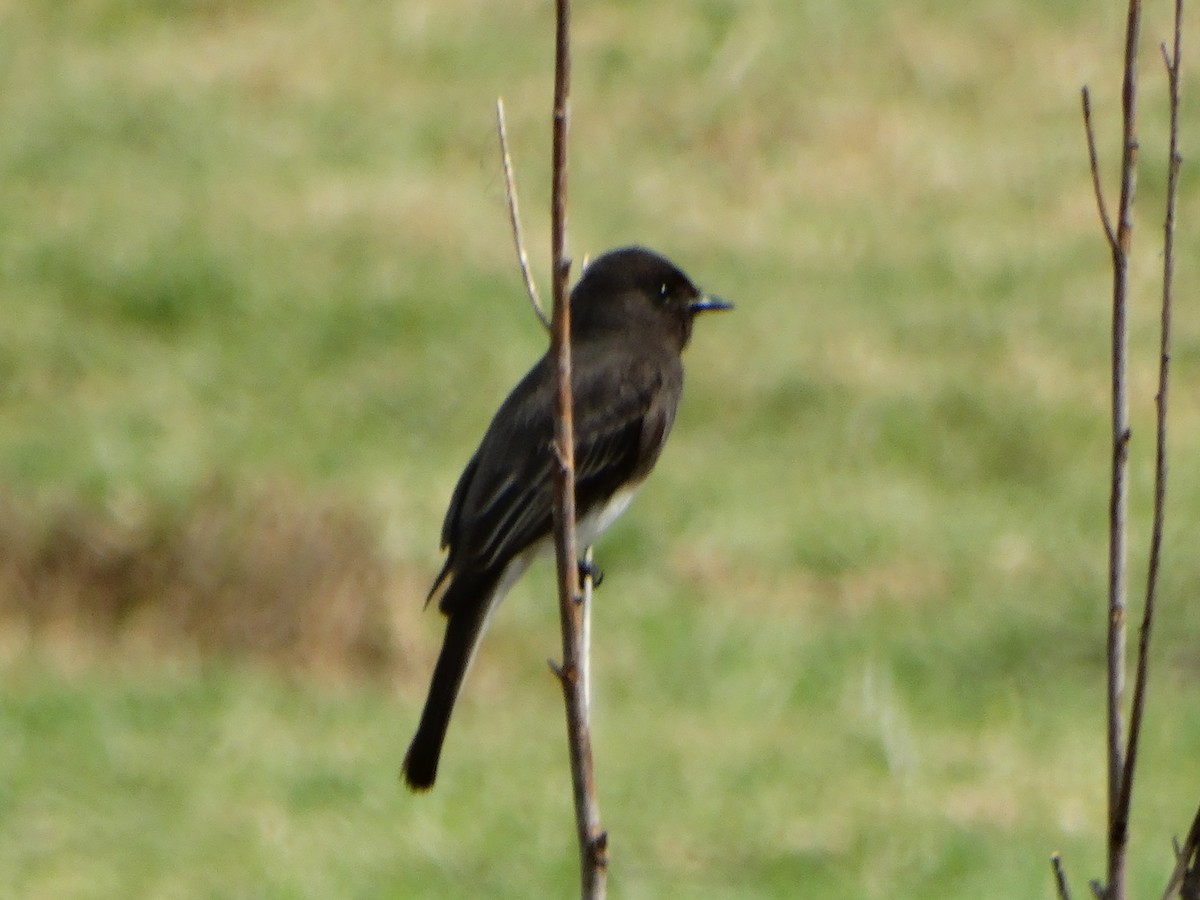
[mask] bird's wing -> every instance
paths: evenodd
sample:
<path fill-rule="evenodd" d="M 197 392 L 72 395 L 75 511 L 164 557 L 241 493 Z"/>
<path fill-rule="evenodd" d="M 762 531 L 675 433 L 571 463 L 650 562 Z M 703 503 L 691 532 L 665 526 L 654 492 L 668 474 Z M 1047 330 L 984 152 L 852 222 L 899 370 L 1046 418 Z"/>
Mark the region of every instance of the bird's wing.
<path fill-rule="evenodd" d="M 554 396 L 550 365 L 544 361 L 525 377 L 534 385 L 514 391 L 502 406 L 457 487 L 445 523 L 443 539 L 451 548 L 446 571 L 499 572 L 515 555 L 550 532 L 552 524 L 554 455 Z M 674 420 L 681 371 L 676 360 L 617 359 L 621 365 L 590 365 L 589 353 L 605 353 L 605 348 L 578 347 L 573 379 L 577 514 L 581 514 L 631 480 L 641 480 L 654 464 Z"/>

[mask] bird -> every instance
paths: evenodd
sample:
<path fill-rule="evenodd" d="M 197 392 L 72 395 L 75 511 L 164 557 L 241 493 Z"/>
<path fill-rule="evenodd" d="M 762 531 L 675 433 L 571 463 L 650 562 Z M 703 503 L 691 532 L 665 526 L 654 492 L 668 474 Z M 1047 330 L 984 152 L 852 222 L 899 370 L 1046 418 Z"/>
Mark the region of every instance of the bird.
<path fill-rule="evenodd" d="M 674 422 L 683 386 L 682 352 L 691 338 L 694 317 L 704 312 L 732 309 L 732 303 L 702 292 L 672 261 L 644 247 L 630 246 L 608 251 L 587 265 L 570 294 L 570 308 L 577 547 L 589 547 L 625 509 L 658 460 Z M 422 793 L 433 786 L 452 711 L 484 633 L 502 599 L 536 557 L 553 551 L 556 388 L 556 362 L 547 350 L 503 401 L 453 490 L 440 535 L 446 559 L 426 598 L 427 608 L 436 595 L 447 625 L 420 720 L 403 762 L 402 775 L 411 790 Z"/>

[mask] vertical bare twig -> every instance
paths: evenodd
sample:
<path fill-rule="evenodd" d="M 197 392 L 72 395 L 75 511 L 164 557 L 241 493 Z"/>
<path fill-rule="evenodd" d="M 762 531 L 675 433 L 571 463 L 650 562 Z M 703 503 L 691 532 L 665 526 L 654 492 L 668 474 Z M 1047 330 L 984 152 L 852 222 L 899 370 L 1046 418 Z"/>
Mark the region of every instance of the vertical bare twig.
<path fill-rule="evenodd" d="M 1128 339 L 1127 306 L 1129 260 L 1132 237 L 1132 207 L 1135 193 L 1138 146 L 1136 134 L 1137 89 L 1137 50 L 1140 31 L 1141 0 L 1130 0 L 1127 18 L 1122 97 L 1122 167 L 1115 242 L 1110 242 L 1113 271 L 1112 312 L 1112 461 L 1109 514 L 1109 567 L 1107 665 L 1108 827 L 1106 897 L 1110 900 L 1124 900 L 1128 839 L 1128 807 L 1121 804 L 1124 763 L 1123 715 L 1126 630 L 1126 533 L 1128 445 L 1130 436 L 1126 369 Z"/>
<path fill-rule="evenodd" d="M 549 331 L 551 323 L 544 310 L 531 272 L 525 248 L 520 221 L 518 199 L 511 157 L 509 152 L 503 102 L 498 96 L 496 103 L 497 127 L 501 151 L 510 220 L 518 261 L 524 280 L 528 296 L 535 314 L 544 327 Z"/>
<path fill-rule="evenodd" d="M 1124 763 L 1118 806 L 1122 821 L 1128 820 L 1148 679 L 1148 658 L 1156 601 L 1164 527 L 1167 478 L 1167 427 L 1171 342 L 1172 297 L 1173 293 L 1175 213 L 1181 160 L 1178 144 L 1179 80 L 1180 65 L 1182 0 L 1176 0 L 1173 47 L 1170 54 L 1164 44 L 1161 48 L 1168 78 L 1169 96 L 1169 160 L 1164 225 L 1158 392 L 1156 396 L 1156 445 L 1154 506 L 1145 603 L 1140 631 L 1135 680 L 1129 722 L 1129 734 Z"/>
<path fill-rule="evenodd" d="M 1124 56 L 1121 191 L 1115 232 L 1103 197 L 1087 87 L 1082 90 L 1083 115 L 1094 191 L 1113 266 L 1112 323 L 1112 471 L 1109 517 L 1109 588 L 1107 658 L 1108 787 L 1107 884 L 1091 881 L 1092 890 L 1100 900 L 1125 900 L 1131 800 L 1147 694 L 1150 644 L 1156 606 L 1164 530 L 1167 477 L 1167 436 L 1176 206 L 1181 159 L 1178 143 L 1179 94 L 1182 41 L 1182 0 L 1175 0 L 1173 47 L 1161 46 L 1169 83 L 1169 160 L 1164 232 L 1156 438 L 1154 507 L 1145 601 L 1139 639 L 1127 742 L 1122 739 L 1126 632 L 1126 474 L 1130 434 L 1126 380 L 1128 275 L 1132 234 L 1131 216 L 1139 150 L 1136 134 L 1137 90 L 1137 49 L 1139 40 L 1141 7 L 1139 0 L 1129 0 Z M 1176 865 L 1163 900 L 1179 889 L 1184 897 L 1192 890 L 1200 898 L 1200 814 L 1198 810 L 1185 850 L 1176 850 Z M 1058 855 L 1053 860 L 1061 898 L 1067 890 Z"/>
<path fill-rule="evenodd" d="M 556 469 L 555 539 L 564 664 L 557 670 L 564 694 L 581 869 L 581 895 L 584 899 L 605 897 L 608 860 L 607 834 L 601 827 L 595 789 L 587 697 L 587 662 L 584 653 L 584 608 L 581 602 L 575 526 L 575 492 L 573 410 L 571 390 L 570 317 L 567 289 L 570 262 L 566 254 L 567 141 L 569 118 L 570 58 L 569 52 L 569 0 L 556 0 L 556 37 L 551 216 L 553 300 L 550 355 L 556 362 L 557 385 L 556 450 L 560 465 Z"/>

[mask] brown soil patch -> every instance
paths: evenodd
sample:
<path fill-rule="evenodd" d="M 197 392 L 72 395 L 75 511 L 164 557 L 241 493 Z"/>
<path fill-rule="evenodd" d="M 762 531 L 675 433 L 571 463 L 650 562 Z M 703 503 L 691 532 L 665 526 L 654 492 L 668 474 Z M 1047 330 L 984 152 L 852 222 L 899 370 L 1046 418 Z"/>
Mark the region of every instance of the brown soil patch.
<path fill-rule="evenodd" d="M 139 507 L 122 515 L 70 502 L 47 508 L 0 498 L 0 630 L 8 646 L 46 642 L 74 645 L 82 652 L 134 651 L 173 656 L 248 658 L 285 669 L 383 677 L 395 675 L 405 660 L 389 601 L 399 592 L 408 595 L 411 582 L 383 560 L 374 526 L 343 500 L 311 497 L 279 485 L 246 490 L 216 484 L 176 511 Z"/>

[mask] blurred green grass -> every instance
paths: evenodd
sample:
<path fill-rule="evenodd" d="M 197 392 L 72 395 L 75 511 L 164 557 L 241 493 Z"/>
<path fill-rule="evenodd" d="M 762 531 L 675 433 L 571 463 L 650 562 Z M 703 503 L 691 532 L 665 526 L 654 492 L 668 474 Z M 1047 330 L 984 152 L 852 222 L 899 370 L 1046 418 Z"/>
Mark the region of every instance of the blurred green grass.
<path fill-rule="evenodd" d="M 1078 886 L 1103 868 L 1102 653 L 1107 455 L 1108 275 L 1079 126 L 1078 86 L 1091 84 L 1106 174 L 1115 162 L 1122 10 L 1063 3 L 614 4 L 576 10 L 570 241 L 577 257 L 636 240 L 663 250 L 739 310 L 700 325 L 688 357 L 688 392 L 664 465 L 599 551 L 609 578 L 596 606 L 596 734 L 602 809 L 614 840 L 613 893 L 622 896 L 1052 896 L 1047 855 L 1062 850 Z M 535 572 L 498 617 L 457 717 L 437 791 L 413 799 L 394 778 L 441 631 L 416 588 L 437 570 L 437 527 L 455 477 L 499 399 L 543 347 L 512 259 L 492 122 L 493 97 L 505 95 L 533 262 L 545 272 L 550 10 L 534 3 L 88 2 L 0 3 L 0 476 L 7 490 L 32 504 L 73 502 L 108 511 L 186 507 L 211 479 L 248 487 L 281 479 L 323 498 L 333 491 L 370 523 L 402 586 L 393 598 L 404 645 L 425 654 L 399 670 L 393 687 L 285 678 L 218 658 L 197 667 L 41 648 L 5 635 L 0 703 L 0 880 L 23 896 L 527 896 L 569 893 L 575 870 L 558 699 L 543 663 L 558 643 L 548 571 Z M 1196 292 L 1200 195 L 1185 168 L 1180 205 L 1171 504 L 1158 661 L 1133 823 L 1136 890 L 1162 889 L 1170 843 L 1195 810 L 1197 590 L 1200 412 L 1195 393 L 1200 327 L 1185 303 Z M 1147 10 L 1133 335 L 1133 596 L 1139 595 L 1149 499 L 1165 109 L 1155 45 L 1166 33 L 1165 10 Z M 1197 80 L 1185 66 L 1184 150 L 1196 143 Z"/>

